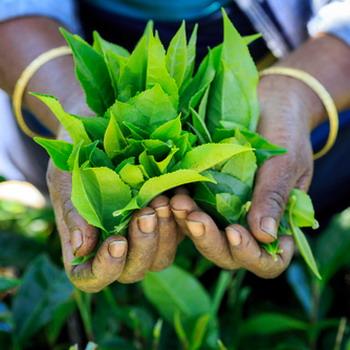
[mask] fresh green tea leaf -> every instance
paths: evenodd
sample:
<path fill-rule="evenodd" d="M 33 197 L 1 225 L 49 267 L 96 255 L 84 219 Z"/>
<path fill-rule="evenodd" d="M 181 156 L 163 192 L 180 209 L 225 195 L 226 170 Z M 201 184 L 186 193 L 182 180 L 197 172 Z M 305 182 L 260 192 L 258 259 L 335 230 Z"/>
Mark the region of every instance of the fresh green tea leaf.
<path fill-rule="evenodd" d="M 113 159 L 115 155 L 127 146 L 127 142 L 119 126 L 112 109 L 109 112 L 110 116 L 107 128 L 104 135 L 103 142 L 104 147 L 105 151 L 110 159 Z"/>
<path fill-rule="evenodd" d="M 295 202 L 292 206 L 292 203 L 289 203 L 289 206 L 293 220 L 294 224 L 300 227 L 307 227 L 318 228 L 318 224 L 314 216 L 315 214 L 311 199 L 307 194 L 307 193 L 298 189 L 292 189 L 290 196 L 295 198 Z"/>
<path fill-rule="evenodd" d="M 77 159 L 73 170 L 72 185 L 72 201 L 74 206 L 82 217 L 90 224 L 107 232 L 111 232 L 118 223 L 116 218 L 111 214 L 116 210 L 124 207 L 131 199 L 130 189 L 113 170 L 105 167 L 95 168 L 80 168 Z"/>
<path fill-rule="evenodd" d="M 187 50 L 187 58 L 186 69 L 185 73 L 184 80 L 182 87 L 187 85 L 192 76 L 195 64 L 196 54 L 197 33 L 198 29 L 198 25 L 196 24 L 195 24 L 190 38 L 188 43 Z"/>
<path fill-rule="evenodd" d="M 158 139 L 163 141 L 166 142 L 169 140 L 175 139 L 180 136 L 182 130 L 181 119 L 181 115 L 179 114 L 176 118 L 168 121 L 158 127 L 153 131 L 151 135 L 151 139 Z"/>
<path fill-rule="evenodd" d="M 251 57 L 247 46 L 242 38 L 234 27 L 224 10 L 222 10 L 224 31 L 224 38 L 222 48 L 222 59 L 227 65 L 230 70 L 232 70 L 243 91 L 242 98 L 245 97 L 249 104 L 250 108 L 250 118 L 249 129 L 254 131 L 257 125 L 259 114 L 259 105 L 257 96 L 258 74 L 255 64 Z"/>
<path fill-rule="evenodd" d="M 106 118 L 98 117 L 94 117 L 90 116 L 86 117 L 80 116 L 74 116 L 78 119 L 81 120 L 88 135 L 92 141 L 96 141 L 97 140 L 102 141 L 108 124 L 108 120 Z"/>
<path fill-rule="evenodd" d="M 255 155 L 253 151 L 249 150 L 234 157 L 225 163 L 221 170 L 223 172 L 231 175 L 237 178 L 251 187 L 253 186 L 254 177 L 257 169 L 257 164 Z"/>
<path fill-rule="evenodd" d="M 107 66 L 102 56 L 93 49 L 90 45 L 77 35 L 73 35 L 61 27 L 60 30 L 65 39 L 72 50 L 75 66 L 75 72 L 85 93 L 88 106 L 98 114 L 103 115 L 106 110 L 112 105 L 115 99 L 115 96 Z"/>
<path fill-rule="evenodd" d="M 132 187 L 138 187 L 144 180 L 143 172 L 142 171 L 139 165 L 127 164 L 119 171 L 119 175 L 122 180 L 126 183 Z"/>
<path fill-rule="evenodd" d="M 150 37 L 149 42 L 148 58 L 146 78 L 146 87 L 147 89 L 151 88 L 157 84 L 161 87 L 164 92 L 168 95 L 175 109 L 177 109 L 178 103 L 178 88 L 174 79 L 169 73 L 167 69 L 167 65 L 166 61 L 165 50 L 158 36 L 158 35 Z"/>
<path fill-rule="evenodd" d="M 220 66 L 212 83 L 209 94 L 207 114 L 207 122 L 209 130 L 213 133 L 223 122 L 231 122 L 242 127 L 250 127 L 251 115 L 250 107 L 240 83 L 233 69 L 222 59 Z"/>
<path fill-rule="evenodd" d="M 235 144 L 221 144 L 209 143 L 197 147 L 186 153 L 184 157 L 176 167 L 178 169 L 190 169 L 195 170 L 199 172 L 209 169 L 229 159 L 238 154 L 251 150 L 251 148 L 247 146 L 243 146 Z"/>
<path fill-rule="evenodd" d="M 248 45 L 261 38 L 262 38 L 262 34 L 261 33 L 257 33 L 255 34 L 249 35 L 242 37 L 243 41 L 246 45 Z"/>
<path fill-rule="evenodd" d="M 186 87 L 182 93 L 180 97 L 180 109 L 184 112 L 185 116 L 188 112 L 190 107 L 195 108 L 197 104 L 214 78 L 216 72 L 215 68 L 215 64 L 213 54 L 211 49 L 207 56 L 203 60 L 200 65 L 198 70 L 193 78 Z"/>
<path fill-rule="evenodd" d="M 210 83 L 206 90 L 200 102 L 198 110 L 198 114 L 200 118 L 204 123 L 206 119 L 207 108 L 209 93 L 211 84 Z"/>
<path fill-rule="evenodd" d="M 118 83 L 118 99 L 123 102 L 128 101 L 131 97 L 135 96 L 138 92 L 144 91 L 146 84 L 146 75 L 148 59 L 148 50 L 150 38 L 153 37 L 153 22 L 149 21 L 147 25 L 143 35 L 137 44 L 135 48 L 131 54 L 128 58 L 127 62 L 121 67 L 120 72 L 120 77 Z"/>
<path fill-rule="evenodd" d="M 317 265 L 306 237 L 294 221 L 294 217 L 293 214 L 297 199 L 295 195 L 291 195 L 289 202 L 289 220 L 293 236 L 297 246 L 304 260 L 314 274 L 317 278 L 322 279 L 319 273 Z"/>
<path fill-rule="evenodd" d="M 179 29 L 175 35 L 170 42 L 166 55 L 166 63 L 168 71 L 170 75 L 176 82 L 178 89 L 180 89 L 185 77 L 186 72 L 187 68 L 187 43 L 185 22 L 183 21 Z"/>
<path fill-rule="evenodd" d="M 179 170 L 159 176 L 160 177 L 154 177 L 146 181 L 141 187 L 137 196 L 140 207 L 142 207 L 149 203 L 153 198 L 162 193 L 173 188 L 184 185 L 189 183 L 198 182 L 207 182 L 205 181 L 213 182 L 213 180 L 201 175 L 195 170 L 183 169 L 185 170 Z"/>
<path fill-rule="evenodd" d="M 266 139 L 260 135 L 254 132 L 247 130 L 242 129 L 238 131 L 238 132 L 242 134 L 244 137 L 251 145 L 255 150 L 258 165 L 261 166 L 265 161 L 274 156 L 286 154 L 287 150 L 286 149 L 274 144 L 273 144 Z M 237 131 L 236 129 L 235 135 L 237 136 Z"/>
<path fill-rule="evenodd" d="M 120 125 L 126 121 L 150 133 L 154 131 L 158 127 L 168 121 L 176 118 L 178 114 L 169 97 L 157 83 L 153 88 L 144 91 L 125 103 L 118 101 L 111 107 L 110 111 L 112 111 Z"/>
<path fill-rule="evenodd" d="M 85 143 L 90 143 L 91 141 L 84 127 L 83 122 L 74 116 L 69 114 L 65 111 L 60 103 L 55 97 L 47 95 L 35 93 L 31 93 L 36 97 L 49 107 L 49 108 L 63 126 L 70 136 L 74 143 L 79 143 L 81 140 Z"/>
<path fill-rule="evenodd" d="M 230 193 L 220 193 L 216 194 L 216 207 L 219 213 L 231 224 L 236 223 L 240 217 L 242 213 L 242 203 L 240 199 L 237 195 Z"/>
<path fill-rule="evenodd" d="M 64 171 L 68 171 L 69 169 L 68 160 L 73 150 L 73 145 L 67 142 L 60 140 L 53 140 L 47 139 L 40 137 L 34 137 L 34 141 L 43 147 L 47 152 L 51 158 L 56 167 Z"/>
<path fill-rule="evenodd" d="M 114 43 L 112 43 L 102 38 L 97 31 L 93 31 L 93 47 L 99 54 L 103 55 L 109 50 L 118 55 L 126 58 L 130 56 L 130 53 L 126 49 L 121 46 Z"/>
<path fill-rule="evenodd" d="M 212 142 L 211 136 L 204 121 L 198 113 L 192 108 L 191 107 L 192 123 L 193 129 L 196 134 L 200 140 L 201 144 L 210 143 Z"/>

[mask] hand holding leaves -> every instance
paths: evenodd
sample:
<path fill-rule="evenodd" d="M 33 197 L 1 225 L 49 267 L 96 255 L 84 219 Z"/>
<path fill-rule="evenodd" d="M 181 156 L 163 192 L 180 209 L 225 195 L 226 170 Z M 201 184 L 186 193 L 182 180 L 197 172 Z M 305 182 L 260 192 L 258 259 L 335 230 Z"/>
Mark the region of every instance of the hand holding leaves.
<path fill-rule="evenodd" d="M 154 213 L 144 209 L 157 195 L 181 185 L 196 183 L 194 193 L 199 204 L 215 217 L 220 225 L 235 224 L 247 225 L 247 215 L 254 190 L 255 173 L 269 157 L 286 152 L 255 132 L 258 119 L 258 105 L 257 94 L 258 74 L 246 45 L 247 39 L 241 38 L 224 12 L 224 42 L 210 51 L 192 77 L 197 27 L 188 42 L 183 23 L 166 51 L 151 23 L 146 28 L 144 35 L 131 53 L 104 40 L 95 33 L 92 47 L 78 37 L 64 31 L 64 35 L 72 49 L 76 65 L 76 72 L 87 97 L 87 101 L 97 115 L 91 119 L 69 114 L 64 111 L 57 100 L 49 96 L 37 95 L 56 115 L 70 135 L 73 144 L 55 140 L 36 139 L 50 154 L 56 166 L 63 170 L 72 172 L 73 177 L 72 200 L 74 207 L 87 222 L 102 231 L 101 250 L 116 234 L 123 234 L 129 225 L 129 237 L 138 227 L 134 220 L 130 221 L 139 208 L 145 216 L 146 227 L 153 232 L 157 226 L 150 218 Z M 218 236 L 219 231 L 215 224 L 207 218 L 213 232 L 211 238 Z M 221 266 L 240 266 L 236 258 L 233 263 L 217 263 Z M 133 267 L 134 278 L 119 278 L 126 281 L 137 279 L 143 273 L 136 273 Z M 257 247 L 251 254 L 257 254 L 262 251 L 255 241 L 249 245 Z M 252 239 L 244 230 L 240 235 L 242 241 Z M 128 255 L 133 263 L 138 260 L 130 251 Z M 197 245 L 204 255 L 208 249 Z M 291 249 L 285 255 L 284 261 L 288 261 Z M 252 213 L 256 206 L 253 196 Z M 142 250 L 135 241 L 133 247 Z M 231 253 L 226 247 L 227 259 Z M 189 228 L 182 222 L 179 227 Z M 283 237 L 281 245 L 288 240 Z M 107 88 L 108 94 L 101 94 Z"/>

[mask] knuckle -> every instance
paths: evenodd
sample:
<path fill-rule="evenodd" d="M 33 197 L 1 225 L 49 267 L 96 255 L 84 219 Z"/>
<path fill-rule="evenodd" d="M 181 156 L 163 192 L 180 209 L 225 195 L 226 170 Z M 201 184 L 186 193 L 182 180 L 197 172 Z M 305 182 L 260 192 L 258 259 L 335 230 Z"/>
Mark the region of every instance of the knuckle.
<path fill-rule="evenodd" d="M 269 205 L 279 212 L 281 212 L 283 211 L 288 198 L 287 197 L 286 192 L 288 191 L 274 190 L 270 190 L 268 193 L 267 197 L 268 199 L 267 200 Z"/>

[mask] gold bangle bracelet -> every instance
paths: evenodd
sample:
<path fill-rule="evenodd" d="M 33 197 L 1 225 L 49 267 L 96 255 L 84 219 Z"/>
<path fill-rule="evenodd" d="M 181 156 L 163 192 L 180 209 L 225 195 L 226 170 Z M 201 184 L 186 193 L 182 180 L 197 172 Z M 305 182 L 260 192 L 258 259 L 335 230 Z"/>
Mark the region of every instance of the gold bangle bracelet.
<path fill-rule="evenodd" d="M 50 50 L 43 53 L 36 58 L 24 69 L 16 83 L 13 94 L 12 105 L 15 117 L 19 127 L 23 133 L 32 138 L 33 137 L 38 135 L 28 127 L 24 119 L 22 112 L 22 101 L 24 92 L 28 83 L 33 76 L 43 65 L 52 60 L 59 57 L 71 54 L 71 49 L 67 46 L 62 46 Z"/>
<path fill-rule="evenodd" d="M 318 159 L 326 154 L 333 146 L 336 140 L 338 132 L 339 126 L 339 119 L 337 110 L 334 102 L 332 98 L 328 92 L 324 87 L 318 80 L 308 73 L 304 71 L 297 69 L 286 67 L 271 67 L 260 72 L 260 76 L 273 75 L 283 75 L 291 77 L 297 79 L 301 81 L 311 88 L 321 100 L 328 115 L 329 121 L 329 133 L 328 138 L 325 144 L 321 150 L 314 154 L 314 160 Z"/>

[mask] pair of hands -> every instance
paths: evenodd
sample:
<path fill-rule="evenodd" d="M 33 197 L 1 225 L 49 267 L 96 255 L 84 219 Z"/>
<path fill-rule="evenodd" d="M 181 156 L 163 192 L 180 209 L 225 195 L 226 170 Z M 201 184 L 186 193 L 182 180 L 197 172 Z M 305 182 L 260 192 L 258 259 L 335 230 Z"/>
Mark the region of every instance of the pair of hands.
<path fill-rule="evenodd" d="M 131 283 L 141 280 L 147 271 L 158 271 L 167 267 L 173 262 L 179 242 L 187 235 L 193 242 L 200 253 L 206 258 L 221 268 L 232 269 L 244 268 L 263 278 L 273 278 L 283 272 L 289 264 L 293 255 L 294 245 L 291 237 L 281 237 L 280 244 L 282 252 L 276 261 L 260 247 L 258 242 L 271 242 L 277 238 L 277 228 L 291 189 L 295 187 L 305 190 L 309 187 L 312 175 L 312 151 L 309 139 L 310 129 L 310 120 L 307 116 L 305 100 L 309 91 L 299 82 L 287 77 L 270 76 L 262 79 L 259 86 L 259 94 L 261 109 L 259 132 L 271 141 L 288 149 L 288 154 L 270 159 L 260 168 L 256 179 L 251 208 L 248 215 L 249 231 L 239 225 L 231 225 L 221 232 L 211 217 L 200 209 L 184 191 L 171 198 L 160 196 L 154 199 L 148 207 L 136 212 L 131 222 L 127 238 L 118 236 L 109 237 L 99 248 L 93 260 L 87 263 L 73 267 L 70 263 L 75 256 L 86 256 L 94 250 L 99 238 L 97 229 L 87 224 L 85 220 L 78 215 L 71 202 L 71 176 L 56 169 L 49 165 L 47 180 L 61 240 L 64 264 L 67 274 L 75 286 L 87 292 L 97 292 L 112 282 Z M 75 106 L 76 111 L 81 107 Z"/>

